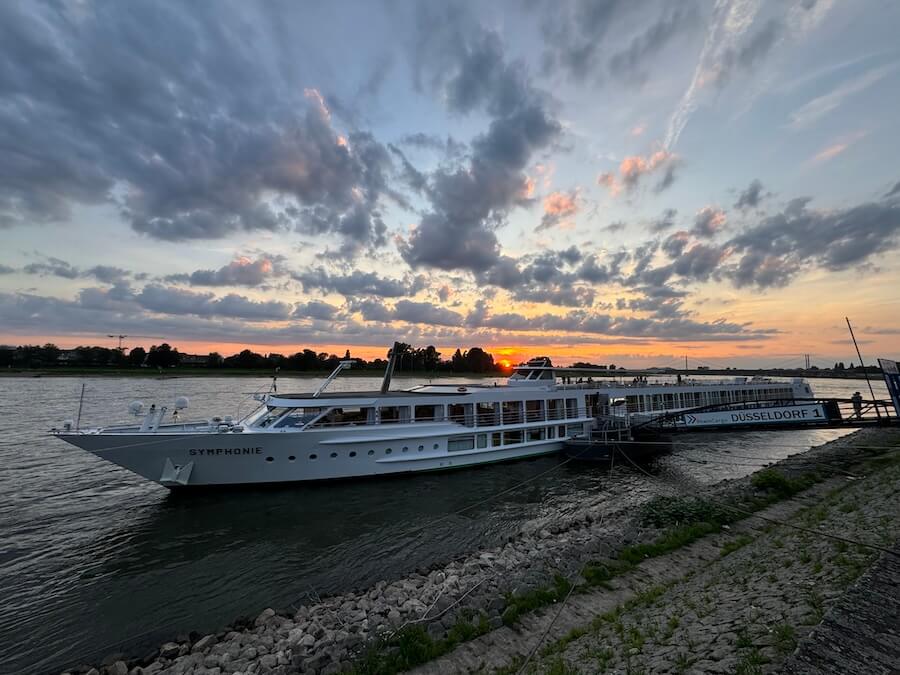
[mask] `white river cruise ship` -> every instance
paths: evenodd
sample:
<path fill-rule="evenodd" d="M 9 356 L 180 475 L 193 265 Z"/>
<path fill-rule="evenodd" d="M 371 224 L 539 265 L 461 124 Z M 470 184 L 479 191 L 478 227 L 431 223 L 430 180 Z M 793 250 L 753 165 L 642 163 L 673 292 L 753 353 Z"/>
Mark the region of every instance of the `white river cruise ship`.
<path fill-rule="evenodd" d="M 351 362 L 343 362 L 315 393 L 259 395 L 261 406 L 241 420 L 219 419 L 182 423 L 164 407 L 152 406 L 146 414 L 138 401 L 130 405 L 137 424 L 79 429 L 73 421 L 52 432 L 61 439 L 150 480 L 171 488 L 326 480 L 452 469 L 558 452 L 566 440 L 590 432 L 599 417 L 618 415 L 636 418 L 719 403 L 759 400 L 788 400 L 813 397 L 805 381 L 780 382 L 766 378 L 736 378 L 720 381 L 647 382 L 641 375 L 625 382 L 591 377 L 590 370 L 553 367 L 548 359 L 534 359 L 515 369 L 505 385 L 427 384 L 400 391 L 389 391 L 393 358 L 380 391 L 326 393 L 327 384 Z M 174 405 L 176 411 L 188 406 L 183 396 Z"/>

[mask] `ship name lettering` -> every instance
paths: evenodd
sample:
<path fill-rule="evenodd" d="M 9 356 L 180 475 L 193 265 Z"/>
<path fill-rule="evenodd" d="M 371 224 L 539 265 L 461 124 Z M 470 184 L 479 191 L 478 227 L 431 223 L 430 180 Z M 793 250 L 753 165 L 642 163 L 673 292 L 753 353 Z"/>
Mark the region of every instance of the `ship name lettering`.
<path fill-rule="evenodd" d="M 188 451 L 191 456 L 216 456 L 229 455 L 233 456 L 240 455 L 257 455 L 262 453 L 262 447 L 242 447 L 240 448 L 193 448 Z"/>

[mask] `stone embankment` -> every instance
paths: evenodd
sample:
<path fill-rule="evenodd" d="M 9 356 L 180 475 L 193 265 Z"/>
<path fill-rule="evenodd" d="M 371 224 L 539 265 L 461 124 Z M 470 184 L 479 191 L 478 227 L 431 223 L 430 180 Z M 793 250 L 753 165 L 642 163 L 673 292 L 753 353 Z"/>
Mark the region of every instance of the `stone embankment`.
<path fill-rule="evenodd" d="M 657 541 L 663 528 L 643 523 L 633 504 L 627 509 L 609 502 L 599 489 L 596 497 L 575 511 L 550 515 L 509 536 L 503 545 L 391 583 L 381 582 L 364 592 L 348 593 L 289 610 L 266 609 L 256 619 L 240 621 L 218 633 L 169 642 L 141 660 L 108 658 L 101 666 L 67 671 L 92 675 L 225 675 L 259 673 L 301 673 L 376 672 L 420 665 L 423 653 L 436 660 L 421 667 L 423 672 L 482 672 L 516 663 L 540 637 L 544 650 L 603 613 L 664 584 L 680 614 L 662 615 L 664 609 L 644 610 L 654 635 L 620 621 L 602 638 L 585 635 L 570 639 L 553 654 L 536 655 L 533 666 L 539 671 L 556 666 L 554 658 L 575 671 L 593 649 L 602 649 L 607 665 L 680 663 L 727 662 L 728 638 L 754 645 L 763 660 L 782 643 L 767 634 L 772 614 L 781 612 L 793 628 L 795 641 L 841 587 L 838 581 L 810 599 L 802 616 L 783 608 L 797 605 L 797 585 L 841 577 L 836 570 L 795 578 L 797 570 L 827 565 L 827 544 L 759 531 L 745 522 L 694 546 L 713 547 L 705 553 L 675 551 L 670 561 L 655 557 L 595 592 L 606 599 L 591 605 L 591 593 L 575 593 L 567 606 L 578 610 L 575 617 L 560 617 L 545 637 L 543 632 L 556 613 L 555 607 L 511 616 L 510 598 L 537 597 L 556 578 L 577 579 L 587 562 L 612 559 L 624 547 Z M 900 435 L 889 430 L 865 430 L 778 463 L 787 476 L 821 471 L 834 476 L 810 490 L 818 500 L 830 490 L 856 488 L 855 482 L 834 475 L 834 466 L 860 454 L 847 446 L 899 443 Z M 829 519 L 835 512 L 844 516 L 840 521 L 822 520 L 823 525 L 861 533 L 869 526 L 869 504 L 881 504 L 877 493 L 885 486 L 865 479 L 873 494 L 856 496 L 859 512 L 828 508 Z M 747 477 L 694 491 L 734 503 L 753 496 L 755 489 Z M 750 544 L 719 560 L 721 545 L 739 532 L 760 546 L 754 558 Z M 858 574 L 871 558 L 854 549 L 842 552 L 848 569 Z M 690 639 L 697 649 L 683 658 L 662 641 L 668 631 L 667 640 Z M 402 653 L 409 645 L 398 639 L 412 631 L 428 644 L 410 656 Z M 719 638 L 719 629 L 693 632 L 697 625 L 712 626 L 728 618 L 727 638 Z M 804 502 L 794 500 L 781 517 L 807 518 L 792 511 L 804 508 Z M 400 651 L 401 658 L 386 662 L 368 656 Z M 712 599 L 721 596 L 728 599 L 720 616 Z M 695 585 L 680 592 L 675 582 L 685 578 Z M 797 550 L 808 550 L 809 561 L 797 562 Z M 660 484 L 660 491 L 675 494 L 676 488 Z M 711 559 L 716 564 L 692 575 L 694 567 L 704 568 Z M 753 592 L 764 592 L 757 600 L 748 600 Z M 595 672 L 595 665 L 585 665 L 585 672 Z M 784 559 L 771 553 L 783 549 Z M 765 562 L 766 572 L 756 569 Z"/>

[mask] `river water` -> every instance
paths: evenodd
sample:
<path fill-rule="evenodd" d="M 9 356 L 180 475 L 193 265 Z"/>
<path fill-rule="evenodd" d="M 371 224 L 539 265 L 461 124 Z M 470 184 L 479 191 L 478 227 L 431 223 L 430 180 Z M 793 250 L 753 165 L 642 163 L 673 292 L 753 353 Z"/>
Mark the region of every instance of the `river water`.
<path fill-rule="evenodd" d="M 438 474 L 177 495 L 51 437 L 45 431 L 74 416 L 82 383 L 86 384 L 82 425 L 126 419 L 130 400 L 171 404 L 179 394 L 191 397 L 190 418 L 250 412 L 249 393 L 268 389 L 267 378 L 195 378 L 0 378 L 0 673 L 40 673 L 57 671 L 119 651 L 137 655 L 179 633 L 215 631 L 239 616 L 254 615 L 267 606 L 284 607 L 307 598 L 365 587 L 381 579 L 394 579 L 480 547 L 498 544 L 504 535 L 529 520 L 576 509 L 581 497 L 605 489 L 616 500 L 642 501 L 655 489 L 649 478 L 620 466 L 610 477 L 606 468 L 569 463 L 526 485 L 459 515 L 452 514 L 561 464 L 555 456 Z M 764 460 L 786 457 L 845 433 L 830 431 L 750 432 L 683 437 L 684 444 L 656 461 L 669 478 L 713 482 L 750 473 Z M 866 387 L 864 381 L 812 380 L 816 395 L 845 397 Z M 378 389 L 379 378 L 351 377 L 332 383 L 335 390 Z M 312 391 L 319 381 L 307 378 L 280 378 L 279 391 Z M 422 382 L 395 376 L 394 388 L 405 388 Z M 878 398 L 888 398 L 881 381 L 874 383 Z"/>

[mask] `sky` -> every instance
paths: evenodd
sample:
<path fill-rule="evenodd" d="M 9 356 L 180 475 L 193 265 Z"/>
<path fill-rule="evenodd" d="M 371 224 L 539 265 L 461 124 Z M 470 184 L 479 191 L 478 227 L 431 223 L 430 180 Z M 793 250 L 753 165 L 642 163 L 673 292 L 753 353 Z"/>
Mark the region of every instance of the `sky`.
<path fill-rule="evenodd" d="M 394 339 L 445 351 L 479 345 L 510 361 L 545 353 L 561 364 L 579 360 L 628 366 L 679 365 L 792 366 L 857 361 L 843 317 L 851 317 L 865 357 L 898 357 L 900 265 L 900 49 L 896 40 L 900 3 L 874 0 L 598 0 L 435 3 L 394 0 L 322 3 L 9 1 L 0 6 L 0 343 L 115 344 L 120 333 L 127 347 L 167 342 L 193 353 L 292 352 L 304 348 L 381 357 Z"/>

